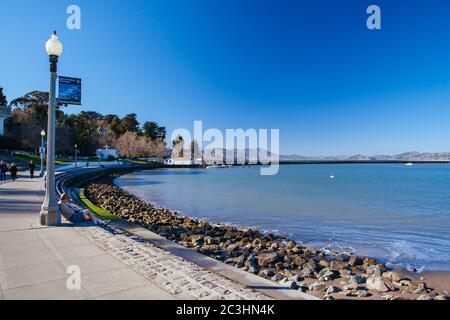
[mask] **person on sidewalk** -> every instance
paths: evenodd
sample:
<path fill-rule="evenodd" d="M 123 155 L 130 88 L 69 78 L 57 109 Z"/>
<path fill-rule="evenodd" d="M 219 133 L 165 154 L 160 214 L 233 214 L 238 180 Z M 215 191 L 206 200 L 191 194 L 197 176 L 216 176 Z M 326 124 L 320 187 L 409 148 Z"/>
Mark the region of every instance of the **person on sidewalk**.
<path fill-rule="evenodd" d="M 15 181 L 17 179 L 17 175 L 18 169 L 15 163 L 13 162 L 12 162 L 9 169 L 11 176 L 12 180 Z"/>
<path fill-rule="evenodd" d="M 89 209 L 83 210 L 71 202 L 70 201 L 70 197 L 65 193 L 63 193 L 60 198 L 59 205 L 60 210 L 62 215 L 68 220 L 73 223 L 78 223 L 88 221 L 92 221 L 95 225 L 99 225 L 103 226 L 107 225 L 110 221 L 104 221 L 98 217 L 93 213 Z"/>
<path fill-rule="evenodd" d="M 33 160 L 30 160 L 29 165 L 30 178 L 33 179 L 34 177 L 35 163 L 34 165 Z"/>
<path fill-rule="evenodd" d="M 0 181 L 6 181 L 6 173 L 8 168 L 7 167 L 6 162 L 5 164 L 3 160 L 0 160 Z"/>

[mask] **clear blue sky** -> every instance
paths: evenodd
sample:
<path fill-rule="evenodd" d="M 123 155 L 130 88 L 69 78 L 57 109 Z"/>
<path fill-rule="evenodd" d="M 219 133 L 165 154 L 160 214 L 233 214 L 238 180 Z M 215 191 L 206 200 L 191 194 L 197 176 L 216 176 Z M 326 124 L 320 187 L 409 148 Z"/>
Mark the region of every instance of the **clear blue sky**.
<path fill-rule="evenodd" d="M 61 75 L 83 78 L 83 106 L 67 108 L 67 113 L 88 110 L 124 115 L 131 112 L 137 113 L 140 121 L 154 120 L 171 130 L 181 127 L 191 129 L 195 120 L 203 120 L 206 127 L 220 128 L 280 128 L 281 152 L 308 155 L 321 155 L 398 153 L 408 151 L 450 151 L 450 2 L 446 0 L 420 1 L 316 1 L 259 1 L 255 0 L 179 1 L 70 1 L 0 0 L 0 82 L 9 100 L 33 90 L 48 90 L 48 60 L 43 46 L 53 29 L 57 30 L 65 48 L 59 66 Z M 382 31 L 371 31 L 366 28 L 366 7 L 377 3 L 382 9 Z M 66 7 L 71 4 L 80 5 L 82 12 L 82 30 L 66 29 Z"/>

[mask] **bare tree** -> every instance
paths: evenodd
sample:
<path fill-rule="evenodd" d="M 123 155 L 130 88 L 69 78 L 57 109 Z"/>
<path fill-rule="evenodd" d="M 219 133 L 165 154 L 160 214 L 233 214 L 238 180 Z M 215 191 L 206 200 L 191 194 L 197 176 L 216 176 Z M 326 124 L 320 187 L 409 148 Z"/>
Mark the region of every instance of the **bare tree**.
<path fill-rule="evenodd" d="M 134 132 L 126 132 L 117 139 L 115 145 L 121 156 L 129 158 L 148 157 L 164 157 L 166 153 L 165 147 L 165 143 L 159 140 L 153 140 L 149 138 L 143 137 Z"/>

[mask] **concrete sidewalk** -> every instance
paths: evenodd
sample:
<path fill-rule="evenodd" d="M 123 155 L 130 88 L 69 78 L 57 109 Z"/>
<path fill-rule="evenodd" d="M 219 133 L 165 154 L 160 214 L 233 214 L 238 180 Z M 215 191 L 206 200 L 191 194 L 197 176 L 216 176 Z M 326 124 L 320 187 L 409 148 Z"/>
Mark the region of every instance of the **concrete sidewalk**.
<path fill-rule="evenodd" d="M 138 273 L 122 262 L 115 258 L 99 247 L 96 243 L 79 232 L 73 225 L 67 224 L 61 227 L 40 227 L 39 222 L 39 213 L 43 198 L 43 183 L 36 179 L 21 178 L 15 182 L 9 182 L 0 185 L 0 300 L 5 299 L 176 299 L 176 297 Z M 80 290 L 69 290 L 66 283 L 70 275 L 67 271 L 67 266 L 79 266 L 81 270 L 82 286 Z M 97 228 L 91 226 L 87 228 Z"/>
<path fill-rule="evenodd" d="M 224 263 L 217 267 L 218 262 L 203 256 L 199 261 L 194 251 L 185 252 L 175 248 L 168 248 L 164 241 L 149 231 L 129 230 L 130 226 L 122 226 L 115 223 L 105 228 L 95 226 L 90 223 L 84 223 L 75 225 L 68 223 L 58 227 L 41 227 L 38 222 L 40 210 L 44 195 L 42 181 L 21 177 L 18 181 L 0 185 L 0 299 L 65 299 L 163 300 L 161 299 L 260 300 L 270 299 L 268 295 L 248 286 L 248 284 L 262 284 L 266 291 L 274 291 L 260 278 L 248 280 L 249 274 L 233 276 L 238 271 L 230 272 Z M 67 284 L 71 275 L 67 269 L 74 266 L 81 271 L 81 290 L 70 290 Z M 275 291 L 284 291 L 289 288 L 277 287 Z"/>

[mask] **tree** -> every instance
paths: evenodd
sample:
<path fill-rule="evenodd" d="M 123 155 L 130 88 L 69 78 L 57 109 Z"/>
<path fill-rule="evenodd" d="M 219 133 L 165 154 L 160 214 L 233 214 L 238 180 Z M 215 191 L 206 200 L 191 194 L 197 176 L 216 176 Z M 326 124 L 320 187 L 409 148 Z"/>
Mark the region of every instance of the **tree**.
<path fill-rule="evenodd" d="M 116 115 L 111 119 L 110 128 L 113 133 L 115 136 L 117 138 L 126 132 L 123 127 L 121 119 Z"/>
<path fill-rule="evenodd" d="M 6 106 L 8 105 L 6 97 L 3 92 L 3 88 L 1 86 L 0 88 L 0 106 Z"/>
<path fill-rule="evenodd" d="M 157 140 L 152 140 L 144 136 L 139 136 L 136 132 L 132 132 L 128 131 L 117 139 L 116 143 L 116 147 L 119 152 L 121 156 L 129 158 L 150 157 L 164 157 L 166 154 L 165 145 L 163 141 Z"/>
<path fill-rule="evenodd" d="M 82 112 L 80 114 L 71 116 L 70 115 L 73 128 L 72 130 L 74 138 L 74 143 L 78 144 L 81 154 L 86 155 L 94 155 L 97 148 L 101 147 L 99 142 L 100 138 L 97 121 L 93 121 L 88 113 Z"/>
<path fill-rule="evenodd" d="M 148 122 L 148 121 L 144 123 L 143 128 L 143 134 L 147 137 L 153 140 L 157 140 L 157 139 L 161 140 L 165 140 L 166 136 L 166 129 L 165 127 L 161 127 L 155 122 Z"/>
<path fill-rule="evenodd" d="M 132 113 L 127 115 L 122 119 L 121 123 L 122 129 L 126 132 L 133 132 L 140 133 L 139 123 L 137 120 L 137 115 L 134 113 Z"/>
<path fill-rule="evenodd" d="M 94 121 L 98 121 L 103 119 L 103 115 L 95 111 L 81 111 L 80 115 L 81 114 L 82 114 L 89 118 L 90 120 Z"/>
<path fill-rule="evenodd" d="M 68 155 L 73 155 L 76 143 L 82 155 L 91 156 L 99 148 L 107 144 L 115 148 L 117 143 L 126 155 L 148 157 L 166 156 L 165 141 L 166 129 L 155 122 L 148 122 L 144 124 L 145 135 L 143 136 L 135 113 L 128 114 L 123 118 L 113 114 L 103 115 L 94 111 L 83 111 L 78 114 L 67 115 L 57 107 L 56 114 L 56 153 Z M 14 142 L 16 148 L 31 149 L 37 152 L 41 143 L 41 131 L 47 128 L 47 118 L 49 94 L 47 92 L 33 91 L 10 102 L 13 109 L 12 117 L 7 119 L 5 123 L 7 138 Z M 0 101 L 6 103 L 2 90 L 0 90 Z M 126 143 L 132 144 L 129 147 L 125 146 Z M 127 132 L 131 134 L 124 136 Z"/>
<path fill-rule="evenodd" d="M 156 139 L 157 134 L 158 124 L 155 122 L 148 122 L 148 121 L 144 123 L 143 128 L 143 132 L 145 136 L 152 139 Z"/>
<path fill-rule="evenodd" d="M 46 92 L 34 91 L 12 101 L 11 102 L 11 106 L 13 107 L 12 120 L 8 125 L 8 132 L 11 132 L 18 140 L 23 147 L 30 148 L 36 150 L 40 147 L 41 139 L 40 132 L 47 127 L 47 122 L 48 102 L 49 94 Z"/>

